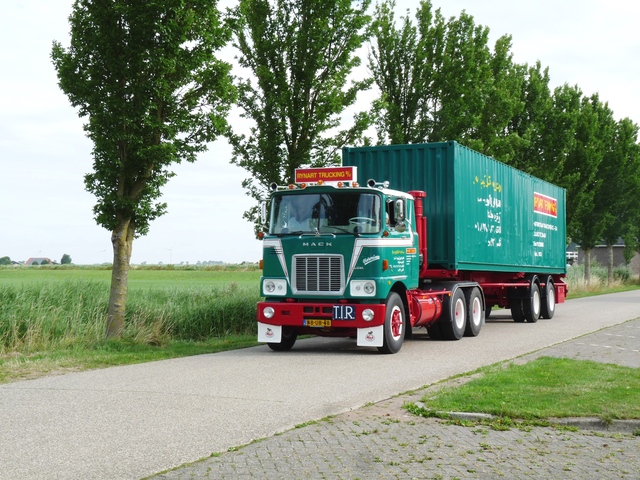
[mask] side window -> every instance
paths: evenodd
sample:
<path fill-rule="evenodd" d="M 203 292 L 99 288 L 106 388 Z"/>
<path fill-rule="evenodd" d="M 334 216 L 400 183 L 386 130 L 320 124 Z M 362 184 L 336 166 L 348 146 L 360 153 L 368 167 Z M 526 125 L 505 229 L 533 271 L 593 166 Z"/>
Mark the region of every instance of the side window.
<path fill-rule="evenodd" d="M 385 211 L 386 223 L 389 227 L 393 228 L 396 225 L 394 215 L 394 208 L 395 198 L 388 198 L 386 202 L 386 207 Z"/>
<path fill-rule="evenodd" d="M 400 197 L 391 197 L 387 199 L 386 206 L 386 211 L 387 225 L 391 228 L 399 232 L 403 232 L 407 230 L 406 215 L 406 202 L 404 198 Z"/>

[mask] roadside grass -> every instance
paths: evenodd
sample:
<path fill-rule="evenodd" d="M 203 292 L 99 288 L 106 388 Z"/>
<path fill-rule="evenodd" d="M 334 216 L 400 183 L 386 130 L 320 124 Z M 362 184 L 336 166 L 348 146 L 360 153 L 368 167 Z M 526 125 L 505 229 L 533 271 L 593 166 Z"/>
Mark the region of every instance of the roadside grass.
<path fill-rule="evenodd" d="M 80 371 L 155 361 L 239 349 L 257 345 L 256 336 L 252 335 L 232 335 L 222 338 L 214 338 L 207 341 L 189 341 L 171 340 L 161 346 L 157 346 L 141 343 L 131 339 L 97 341 L 93 343 L 84 343 L 30 353 L 14 352 L 0 356 L 0 384 Z"/>
<path fill-rule="evenodd" d="M 555 417 L 597 417 L 605 421 L 617 419 L 640 419 L 640 369 L 589 361 L 560 358 L 542 357 L 533 361 L 519 365 L 509 362 L 486 367 L 471 374 L 476 377 L 456 387 L 444 387 L 435 394 L 425 396 L 422 400 L 424 407 L 411 404 L 406 407 L 414 414 L 425 416 L 440 416 L 435 412 L 460 412 L 492 414 L 502 419 L 533 421 Z"/>
<path fill-rule="evenodd" d="M 110 270 L 103 268 L 48 267 L 0 268 L 0 383 L 73 371 L 144 362 L 241 348 L 256 345 L 255 304 L 260 300 L 258 287 L 261 271 L 254 267 L 204 268 L 148 268 L 131 270 L 123 339 L 107 341 L 104 336 L 109 293 Z"/>

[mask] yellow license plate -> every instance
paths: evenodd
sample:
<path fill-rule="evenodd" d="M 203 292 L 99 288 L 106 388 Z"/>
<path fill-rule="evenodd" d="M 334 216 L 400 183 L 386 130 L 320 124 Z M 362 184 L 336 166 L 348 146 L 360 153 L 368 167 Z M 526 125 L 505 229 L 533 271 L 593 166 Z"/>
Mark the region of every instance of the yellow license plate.
<path fill-rule="evenodd" d="M 312 327 L 331 327 L 332 320 L 318 319 L 305 319 L 304 324 L 305 326 Z"/>

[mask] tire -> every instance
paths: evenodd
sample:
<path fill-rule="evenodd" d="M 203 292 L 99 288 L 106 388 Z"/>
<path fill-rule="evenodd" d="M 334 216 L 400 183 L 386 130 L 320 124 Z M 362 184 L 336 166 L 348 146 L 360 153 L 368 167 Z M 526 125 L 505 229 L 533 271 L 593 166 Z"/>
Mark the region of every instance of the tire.
<path fill-rule="evenodd" d="M 467 309 L 467 318 L 466 327 L 463 335 L 469 337 L 474 337 L 478 335 L 484 323 L 485 316 L 485 312 L 483 308 L 482 296 L 478 287 L 473 287 L 475 288 L 465 290 L 465 297 Z"/>
<path fill-rule="evenodd" d="M 467 303 L 463 292 L 461 288 L 455 288 L 451 295 L 445 303 L 443 315 L 439 322 L 443 340 L 458 340 L 463 337 L 466 328 L 467 320 Z"/>
<path fill-rule="evenodd" d="M 544 293 L 542 298 L 541 309 L 540 317 L 544 319 L 552 319 L 554 315 L 555 311 L 556 301 L 555 290 L 553 280 L 551 276 L 549 276 L 546 281 Z"/>
<path fill-rule="evenodd" d="M 274 351 L 287 351 L 291 350 L 295 343 L 297 339 L 297 333 L 290 327 L 283 327 L 281 342 L 279 343 L 268 343 L 269 348 L 270 348 Z"/>
<path fill-rule="evenodd" d="M 378 348 L 379 352 L 387 354 L 393 354 L 398 352 L 402 346 L 407 326 L 407 321 L 404 306 L 400 297 L 397 293 L 391 292 L 387 298 L 383 340 L 383 346 Z"/>
<path fill-rule="evenodd" d="M 426 327 L 429 337 L 433 340 L 442 340 L 442 334 L 439 321 L 437 321 L 431 325 Z"/>
<path fill-rule="evenodd" d="M 510 299 L 510 303 L 509 301 L 512 317 L 514 322 L 521 323 L 525 321 L 523 309 L 523 302 L 521 298 L 513 298 L 515 299 Z"/>
<path fill-rule="evenodd" d="M 525 320 L 529 323 L 535 323 L 539 319 L 541 311 L 541 299 L 540 288 L 537 282 L 532 281 L 530 289 L 529 296 L 523 300 L 523 311 Z"/>

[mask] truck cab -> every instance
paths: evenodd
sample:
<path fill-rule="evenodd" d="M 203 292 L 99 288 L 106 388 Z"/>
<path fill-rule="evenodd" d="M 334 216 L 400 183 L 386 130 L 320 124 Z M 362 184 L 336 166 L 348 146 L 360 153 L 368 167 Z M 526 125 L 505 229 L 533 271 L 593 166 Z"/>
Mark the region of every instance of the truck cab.
<path fill-rule="evenodd" d="M 274 186 L 270 201 L 268 233 L 263 237 L 263 275 L 261 279 L 261 294 L 266 300 L 258 304 L 258 339 L 276 350 L 289 350 L 299 334 L 356 337 L 358 346 L 373 346 L 386 353 L 396 353 L 410 324 L 405 320 L 408 309 L 406 291 L 417 287 L 420 265 L 419 242 L 415 227 L 414 198 L 408 193 L 391 190 L 384 184 L 372 180 L 364 187 L 355 182 L 356 171 L 347 173 L 351 181 L 325 181 L 320 178 L 285 187 Z M 334 169 L 315 169 L 328 176 L 335 170 L 344 171 L 345 167 Z"/>

